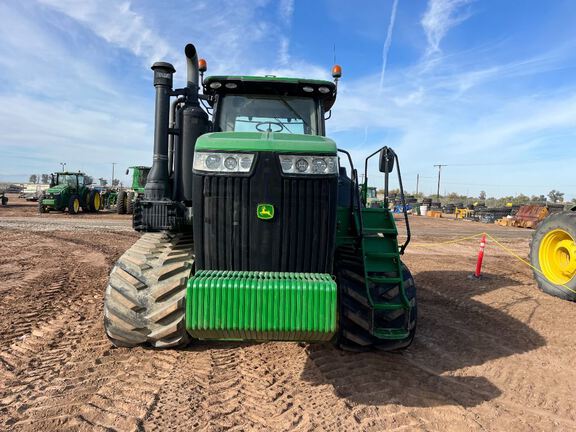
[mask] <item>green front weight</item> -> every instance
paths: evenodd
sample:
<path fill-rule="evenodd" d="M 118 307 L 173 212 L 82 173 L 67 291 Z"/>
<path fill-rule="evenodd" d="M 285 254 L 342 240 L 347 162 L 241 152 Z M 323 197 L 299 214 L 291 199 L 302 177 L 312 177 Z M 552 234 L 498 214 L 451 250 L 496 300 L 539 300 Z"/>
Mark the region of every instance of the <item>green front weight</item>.
<path fill-rule="evenodd" d="M 336 332 L 337 285 L 329 274 L 234 271 L 199 271 L 188 282 L 186 303 L 186 328 L 193 337 L 200 339 L 222 339 L 304 341 L 325 341 L 331 339 Z"/>

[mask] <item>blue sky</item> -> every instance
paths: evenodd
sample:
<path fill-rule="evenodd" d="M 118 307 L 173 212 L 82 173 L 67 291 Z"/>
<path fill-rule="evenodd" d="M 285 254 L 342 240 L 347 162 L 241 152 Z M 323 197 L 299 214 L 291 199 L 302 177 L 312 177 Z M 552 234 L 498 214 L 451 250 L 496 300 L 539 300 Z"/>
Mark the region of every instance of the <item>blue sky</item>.
<path fill-rule="evenodd" d="M 117 169 L 151 162 L 153 101 L 150 65 L 157 60 L 171 61 L 177 69 L 176 86 L 184 83 L 183 46 L 192 41 L 208 63 L 209 73 L 270 74 L 328 79 L 334 56 L 344 72 L 332 118 L 328 122 L 328 135 L 353 153 L 356 163 L 382 144 L 394 147 L 400 157 L 407 190 L 415 190 L 416 174 L 421 176 L 420 191 L 436 192 L 435 164 L 444 163 L 442 191 L 476 195 L 483 189 L 491 196 L 514 194 L 546 194 L 552 189 L 562 190 L 568 198 L 576 197 L 576 30 L 576 9 L 572 0 L 545 2 L 538 0 L 453 0 L 311 1 L 225 0 L 168 2 L 144 1 L 0 0 L 0 181 L 25 180 L 29 174 L 56 171 L 64 161 L 69 169 L 81 169 L 96 177 L 110 177 L 112 161 L 118 163 Z M 374 185 L 382 183 L 381 176 L 371 175 Z"/>

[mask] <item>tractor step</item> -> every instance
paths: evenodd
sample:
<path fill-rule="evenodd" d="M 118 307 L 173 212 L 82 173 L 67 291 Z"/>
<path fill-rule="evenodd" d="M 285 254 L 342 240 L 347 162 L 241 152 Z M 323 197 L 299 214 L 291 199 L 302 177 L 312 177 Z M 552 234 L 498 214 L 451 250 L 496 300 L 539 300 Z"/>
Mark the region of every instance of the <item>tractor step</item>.
<path fill-rule="evenodd" d="M 372 227 L 364 227 L 363 231 L 364 231 L 365 234 L 382 234 L 397 235 L 397 230 L 395 229 L 390 228 Z"/>
<path fill-rule="evenodd" d="M 343 268 L 340 273 L 342 284 L 341 291 L 343 298 L 344 315 L 353 326 L 368 332 L 364 337 L 358 332 L 353 342 L 363 346 L 370 341 L 375 345 L 386 345 L 387 341 L 411 340 L 411 318 L 412 302 L 406 297 L 404 271 L 400 258 L 397 240 L 397 231 L 392 214 L 386 209 L 362 209 L 362 230 L 356 218 L 358 232 L 362 232 L 360 248 L 343 249 L 340 253 L 341 264 Z M 349 340 L 352 333 L 351 329 L 345 335 Z"/>

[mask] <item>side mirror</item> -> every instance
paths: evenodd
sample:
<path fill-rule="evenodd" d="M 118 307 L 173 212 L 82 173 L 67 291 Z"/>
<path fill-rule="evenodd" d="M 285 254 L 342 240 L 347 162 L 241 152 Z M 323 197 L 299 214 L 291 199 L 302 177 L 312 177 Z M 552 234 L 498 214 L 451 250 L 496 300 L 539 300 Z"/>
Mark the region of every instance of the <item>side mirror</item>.
<path fill-rule="evenodd" d="M 393 150 L 387 147 L 385 147 L 381 150 L 380 155 L 379 168 L 380 172 L 385 173 L 389 173 L 393 171 L 394 165 L 394 158 L 395 154 L 394 154 Z"/>
<path fill-rule="evenodd" d="M 129 169 L 126 169 L 125 175 L 128 175 L 129 173 Z"/>

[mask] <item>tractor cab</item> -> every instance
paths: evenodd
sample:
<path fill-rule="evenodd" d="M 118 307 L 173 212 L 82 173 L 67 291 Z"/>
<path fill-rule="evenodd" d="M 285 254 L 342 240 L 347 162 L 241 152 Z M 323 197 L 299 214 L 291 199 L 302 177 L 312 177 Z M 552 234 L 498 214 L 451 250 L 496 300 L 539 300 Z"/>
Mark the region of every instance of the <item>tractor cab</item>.
<path fill-rule="evenodd" d="M 52 175 L 52 180 L 53 186 L 60 185 L 69 187 L 74 190 L 78 190 L 80 188 L 84 186 L 84 173 L 79 173 L 63 172 L 61 173 L 57 173 Z"/>
<path fill-rule="evenodd" d="M 336 86 L 332 81 L 308 80 L 293 78 L 281 78 L 273 76 L 260 77 L 248 76 L 210 76 L 203 83 L 204 95 L 208 96 L 210 104 L 213 109 L 213 132 L 258 132 L 315 135 L 325 136 L 325 114 L 331 109 L 336 97 Z"/>

